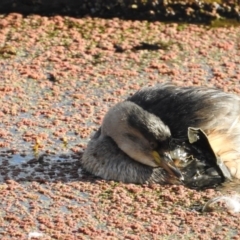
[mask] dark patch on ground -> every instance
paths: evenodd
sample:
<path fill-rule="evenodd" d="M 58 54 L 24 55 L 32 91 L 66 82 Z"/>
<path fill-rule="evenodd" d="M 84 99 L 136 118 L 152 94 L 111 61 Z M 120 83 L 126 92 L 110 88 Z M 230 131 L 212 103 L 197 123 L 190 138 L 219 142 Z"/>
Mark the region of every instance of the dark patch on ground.
<path fill-rule="evenodd" d="M 23 14 L 58 15 L 80 17 L 87 16 L 105 18 L 114 18 L 114 17 L 126 19 L 139 20 L 145 20 L 154 21 L 158 20 L 165 21 L 174 21 L 195 22 L 208 23 L 214 20 L 222 18 L 230 18 L 239 20 L 240 16 L 239 4 L 239 0 L 231 1 L 193 1 L 189 0 L 183 1 L 175 1 L 171 0 L 167 1 L 154 0 L 144 1 L 137 1 L 132 0 L 128 1 L 110 0 L 97 0 L 99 1 L 91 0 L 62 0 L 60 1 L 56 0 L 52 1 L 44 0 L 23 0 L 19 1 L 11 0 L 1 0 L 0 13 L 7 14 L 13 12 L 17 12 Z"/>

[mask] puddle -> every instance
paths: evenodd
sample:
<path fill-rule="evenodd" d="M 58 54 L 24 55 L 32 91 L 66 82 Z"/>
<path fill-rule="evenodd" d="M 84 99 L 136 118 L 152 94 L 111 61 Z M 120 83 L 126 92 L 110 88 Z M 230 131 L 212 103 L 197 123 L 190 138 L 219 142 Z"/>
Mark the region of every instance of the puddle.
<path fill-rule="evenodd" d="M 9 160 L 9 163 L 12 165 L 16 165 L 26 162 L 30 160 L 35 156 L 31 155 L 33 156 L 22 156 L 18 154 L 14 154 L 16 155 L 12 155 Z"/>
<path fill-rule="evenodd" d="M 82 171 L 80 163 L 80 155 L 76 154 L 69 153 L 67 154 L 42 154 L 37 157 L 31 154 L 24 157 L 18 154 L 12 155 L 7 158 L 1 158 L 2 165 L 0 169 L 0 182 L 4 183 L 7 179 L 11 179 L 17 181 L 39 181 L 43 182 L 48 181 L 52 182 L 55 181 L 62 181 L 66 182 L 80 179 L 82 176 Z"/>

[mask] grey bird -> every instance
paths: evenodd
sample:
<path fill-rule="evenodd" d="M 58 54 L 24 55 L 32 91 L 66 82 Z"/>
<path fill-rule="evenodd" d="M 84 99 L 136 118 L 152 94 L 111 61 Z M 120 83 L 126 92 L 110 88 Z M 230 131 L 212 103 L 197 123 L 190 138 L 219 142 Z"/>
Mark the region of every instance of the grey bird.
<path fill-rule="evenodd" d="M 236 95 L 224 92 L 218 89 L 203 87 L 179 87 L 169 84 L 165 84 L 142 88 L 126 100 L 110 108 L 104 118 L 101 126 L 91 139 L 82 157 L 82 166 L 89 172 L 104 179 L 135 183 L 183 184 L 195 188 L 202 188 L 218 184 L 224 181 L 224 175 L 219 169 L 217 165 L 211 164 L 206 160 L 204 147 L 200 150 L 188 142 L 189 127 L 201 129 L 205 133 L 216 158 L 221 161 L 219 165 L 225 165 L 230 173 L 230 177 L 240 178 L 240 151 L 238 147 L 240 143 L 240 98 Z M 171 153 L 176 149 L 183 151 L 182 156 L 187 155 L 184 162 L 177 163 Z M 191 155 L 195 155 L 191 161 L 186 160 Z"/>

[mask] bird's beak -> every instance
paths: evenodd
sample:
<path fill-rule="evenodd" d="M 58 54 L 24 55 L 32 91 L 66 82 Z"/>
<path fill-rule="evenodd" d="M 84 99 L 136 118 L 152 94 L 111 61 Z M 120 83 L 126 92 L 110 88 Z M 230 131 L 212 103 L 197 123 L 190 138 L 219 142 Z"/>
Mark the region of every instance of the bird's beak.
<path fill-rule="evenodd" d="M 153 151 L 152 154 L 157 165 L 161 167 L 167 171 L 170 175 L 173 175 L 177 177 L 181 180 L 184 180 L 184 177 L 180 171 L 175 165 L 169 153 L 165 152 L 159 154 L 157 151 Z"/>

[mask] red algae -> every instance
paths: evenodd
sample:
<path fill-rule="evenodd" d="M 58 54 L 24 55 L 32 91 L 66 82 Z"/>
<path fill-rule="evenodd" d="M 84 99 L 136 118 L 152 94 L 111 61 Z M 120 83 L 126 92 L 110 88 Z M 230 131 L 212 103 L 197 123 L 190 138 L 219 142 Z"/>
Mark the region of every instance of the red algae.
<path fill-rule="evenodd" d="M 0 188 L 1 202 L 0 233 L 1 239 L 147 239 L 238 239 L 240 231 L 238 214 L 225 211 L 201 212 L 202 208 L 207 201 L 226 193 L 232 195 L 240 191 L 238 185 L 226 186 L 222 189 L 210 189 L 199 192 L 181 186 L 139 185 L 100 180 L 82 170 L 80 160 L 82 154 L 92 133 L 98 129 L 108 108 L 132 94 L 141 87 L 169 81 L 181 86 L 194 85 L 203 85 L 219 87 L 227 92 L 240 93 L 239 74 L 240 76 L 239 28 L 211 28 L 197 25 L 177 24 L 165 24 L 160 22 L 134 21 L 121 20 L 117 18 L 112 19 L 84 18 L 80 19 L 60 16 L 46 17 L 35 15 L 25 17 L 16 13 L 0 18 L 0 66 L 1 70 L 0 145 L 1 164 L 0 171 L 1 181 Z M 219 203 L 218 207 L 223 208 L 224 204 Z"/>

